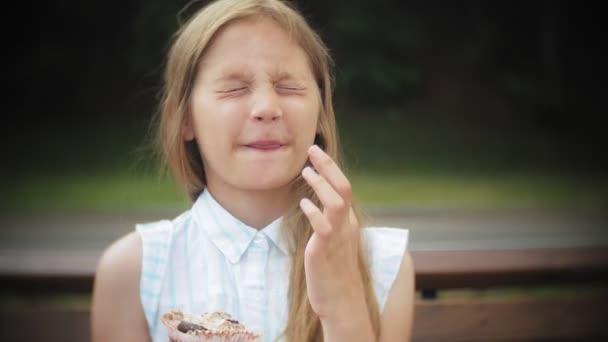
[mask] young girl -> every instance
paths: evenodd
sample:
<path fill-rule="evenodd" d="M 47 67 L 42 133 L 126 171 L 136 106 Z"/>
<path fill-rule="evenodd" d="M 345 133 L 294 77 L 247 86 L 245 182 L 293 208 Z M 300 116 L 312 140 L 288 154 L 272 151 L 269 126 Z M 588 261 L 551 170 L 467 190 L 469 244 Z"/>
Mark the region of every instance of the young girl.
<path fill-rule="evenodd" d="M 159 131 L 160 145 L 174 176 L 193 201 L 192 207 L 174 219 L 137 225 L 136 230 L 112 244 L 101 257 L 95 280 L 92 310 L 93 341 L 168 341 L 167 330 L 160 320 L 162 314 L 174 309 L 194 313 L 226 311 L 251 330 L 263 332 L 263 341 L 407 341 L 412 331 L 414 288 L 413 266 L 407 250 L 408 230 L 382 227 L 363 228 L 353 203 L 350 183 L 339 167 L 337 136 L 332 101 L 331 61 L 325 46 L 299 13 L 280 0 L 219 0 L 199 11 L 178 31 L 168 56 Z"/>

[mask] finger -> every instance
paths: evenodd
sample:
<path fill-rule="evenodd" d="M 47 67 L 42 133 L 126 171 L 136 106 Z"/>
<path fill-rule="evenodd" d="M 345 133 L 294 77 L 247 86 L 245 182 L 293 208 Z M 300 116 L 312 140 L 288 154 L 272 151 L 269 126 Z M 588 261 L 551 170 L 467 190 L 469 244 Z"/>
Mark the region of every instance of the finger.
<path fill-rule="evenodd" d="M 320 238 L 325 239 L 329 237 L 332 230 L 331 226 L 323 214 L 317 206 L 313 202 L 306 198 L 303 198 L 300 202 L 300 206 L 302 210 L 310 222 L 314 232 L 318 234 Z"/>
<path fill-rule="evenodd" d="M 330 156 L 328 155 L 316 145 L 312 145 L 308 151 L 311 162 L 315 168 L 327 181 L 332 187 L 344 200 L 348 207 L 351 202 L 352 190 L 350 182 Z"/>
<path fill-rule="evenodd" d="M 306 167 L 302 172 L 302 176 L 313 189 L 319 198 L 319 199 L 323 205 L 324 211 L 332 223 L 341 223 L 338 221 L 333 221 L 341 218 L 341 216 L 345 216 L 347 207 L 344 200 L 329 184 L 322 176 L 318 174 L 309 167 Z"/>

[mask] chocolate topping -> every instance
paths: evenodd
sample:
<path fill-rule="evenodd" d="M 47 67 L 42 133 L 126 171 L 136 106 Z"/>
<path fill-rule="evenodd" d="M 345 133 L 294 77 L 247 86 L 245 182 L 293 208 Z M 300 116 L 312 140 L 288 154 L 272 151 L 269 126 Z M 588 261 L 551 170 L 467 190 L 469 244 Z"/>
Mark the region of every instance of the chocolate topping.
<path fill-rule="evenodd" d="M 189 331 L 204 331 L 208 330 L 208 329 L 201 325 L 182 320 L 179 324 L 177 328 L 180 332 L 186 333 Z"/>
<path fill-rule="evenodd" d="M 195 336 L 223 336 L 225 337 L 241 335 L 248 341 L 258 341 L 257 338 L 263 335 L 261 332 L 253 331 L 249 331 L 244 325 L 227 313 L 222 311 L 208 312 L 201 314 L 185 313 L 178 310 L 173 310 L 164 313 L 162 321 L 169 329 L 169 334 L 185 334 Z"/>

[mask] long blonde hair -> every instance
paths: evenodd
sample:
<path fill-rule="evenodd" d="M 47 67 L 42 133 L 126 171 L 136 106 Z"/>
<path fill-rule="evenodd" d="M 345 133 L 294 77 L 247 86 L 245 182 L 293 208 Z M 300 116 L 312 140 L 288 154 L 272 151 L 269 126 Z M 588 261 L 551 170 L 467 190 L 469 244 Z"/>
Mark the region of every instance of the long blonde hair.
<path fill-rule="evenodd" d="M 331 71 L 332 61 L 327 48 L 321 39 L 292 5 L 278 0 L 220 0 L 211 3 L 194 14 L 175 34 L 169 52 L 165 71 L 163 95 L 159 113 L 156 143 L 165 166 L 169 168 L 176 181 L 193 202 L 206 186 L 203 163 L 196 141 L 185 141 L 182 136 L 183 130 L 189 119 L 192 86 L 201 60 L 213 38 L 221 28 L 238 19 L 257 17 L 271 18 L 290 34 L 306 53 L 319 88 L 321 104 L 316 141 L 334 160 L 340 164 L 338 141 L 332 100 L 333 80 Z M 319 318 L 315 314 L 308 299 L 304 269 L 304 253 L 306 245 L 313 232 L 311 226 L 296 202 L 292 204 L 283 221 L 283 233 L 296 244 L 291 256 L 290 293 L 290 309 L 284 336 L 291 342 L 323 341 L 323 335 Z M 376 336 L 379 336 L 380 324 L 379 308 L 372 285 L 370 272 L 363 247 L 360 243 L 358 259 L 370 317 Z M 299 175 L 294 184 L 295 198 L 308 197 L 321 208 L 320 201 L 312 190 Z"/>

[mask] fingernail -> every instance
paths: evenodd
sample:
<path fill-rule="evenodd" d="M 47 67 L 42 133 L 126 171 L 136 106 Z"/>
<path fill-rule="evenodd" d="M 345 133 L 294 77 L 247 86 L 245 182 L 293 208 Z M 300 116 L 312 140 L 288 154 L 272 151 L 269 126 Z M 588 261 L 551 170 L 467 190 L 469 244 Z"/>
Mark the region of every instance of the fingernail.
<path fill-rule="evenodd" d="M 309 148 L 309 152 L 312 154 L 318 154 L 322 151 L 321 150 L 317 145 L 313 145 Z"/>
<path fill-rule="evenodd" d="M 300 205 L 303 211 L 308 212 L 309 212 L 314 209 L 314 207 L 309 199 L 305 198 L 304 198 L 300 201 Z"/>
<path fill-rule="evenodd" d="M 312 169 L 308 166 L 306 167 L 302 170 L 303 177 L 304 176 L 310 176 L 312 171 Z"/>

